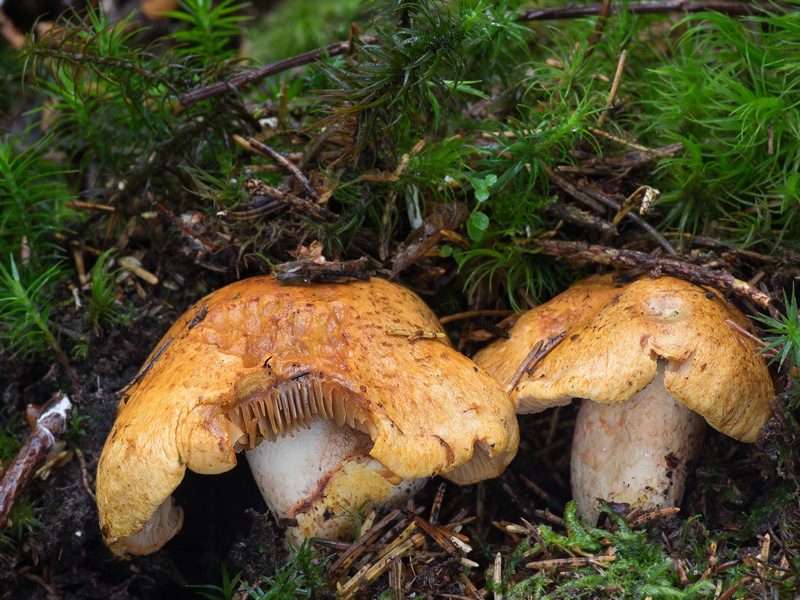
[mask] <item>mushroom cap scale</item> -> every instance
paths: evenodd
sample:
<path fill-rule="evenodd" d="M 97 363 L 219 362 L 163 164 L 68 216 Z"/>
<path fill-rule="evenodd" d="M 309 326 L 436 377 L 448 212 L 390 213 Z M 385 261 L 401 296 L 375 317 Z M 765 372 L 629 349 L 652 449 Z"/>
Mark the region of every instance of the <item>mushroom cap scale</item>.
<path fill-rule="evenodd" d="M 374 444 L 369 454 L 395 475 L 406 480 L 451 471 L 470 461 L 477 443 L 500 470 L 514 457 L 519 434 L 509 399 L 493 377 L 441 340 L 410 340 L 386 334 L 391 329 L 443 331 L 432 312 L 414 293 L 381 279 L 345 284 L 281 286 L 273 277 L 255 277 L 226 286 L 198 302 L 175 323 L 146 363 L 149 367 L 120 402 L 117 421 L 108 438 L 98 468 L 98 505 L 103 536 L 112 548 L 117 540 L 137 533 L 180 482 L 187 467 L 201 473 L 220 473 L 236 465 L 235 444 L 252 447 L 261 435 L 268 439 L 288 435 L 317 418 L 334 419 L 369 434 Z"/>
<path fill-rule="evenodd" d="M 727 318 L 745 329 L 751 328 L 743 314 L 720 297 L 719 293 L 673 277 L 642 278 L 622 288 L 612 289 L 611 274 L 577 283 L 573 297 L 588 285 L 599 286 L 601 303 L 581 311 L 577 320 L 565 319 L 566 338 L 521 380 L 511 393 L 518 407 L 533 406 L 539 408 L 566 403 L 576 396 L 601 403 L 623 403 L 656 379 L 658 358 L 667 359 L 664 384 L 676 401 L 699 414 L 714 428 L 741 441 L 754 442 L 771 413 L 769 402 L 773 395 L 772 383 L 764 361 L 751 341 L 725 323 Z M 475 356 L 476 361 L 493 371 L 489 357 L 497 350 L 491 345 Z M 529 312 L 529 319 L 553 306 L 548 303 Z M 525 355 L 518 351 L 517 367 Z M 519 334 L 512 328 L 511 339 Z M 514 362 L 507 354 L 505 361 Z M 498 375 L 501 383 L 508 382 Z"/>

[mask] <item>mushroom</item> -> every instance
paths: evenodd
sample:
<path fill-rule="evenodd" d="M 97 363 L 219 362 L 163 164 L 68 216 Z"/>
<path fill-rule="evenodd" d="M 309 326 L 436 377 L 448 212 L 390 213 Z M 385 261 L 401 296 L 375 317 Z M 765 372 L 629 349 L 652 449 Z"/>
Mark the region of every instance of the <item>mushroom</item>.
<path fill-rule="evenodd" d="M 117 555 L 157 551 L 181 526 L 182 512 L 170 498 L 188 468 L 203 474 L 221 473 L 236 466 L 236 452 L 244 449 L 268 506 L 288 530 L 289 541 L 299 542 L 304 536 L 339 536 L 348 529 L 349 519 L 335 517 L 382 503 L 403 501 L 434 474 L 445 474 L 459 484 L 499 475 L 517 452 L 518 431 L 513 407 L 498 381 L 442 339 L 411 339 L 389 334 L 390 329 L 443 332 L 431 310 L 412 291 L 381 279 L 345 284 L 281 286 L 273 277 L 257 277 L 230 284 L 199 301 L 173 325 L 121 399 L 116 420 L 98 464 L 97 499 L 103 539 Z"/>
<path fill-rule="evenodd" d="M 717 430 L 743 442 L 754 442 L 771 413 L 772 383 L 764 361 L 751 341 L 725 322 L 729 320 L 744 330 L 750 327 L 744 315 L 713 290 L 670 277 L 642 278 L 619 288 L 614 286 L 613 274 L 585 279 L 554 299 L 526 313 L 510 331 L 510 339 L 497 341 L 477 353 L 474 359 L 509 387 L 514 373 L 536 342 L 566 332 L 562 342 L 524 374 L 510 391 L 518 413 L 537 412 L 551 406 L 568 404 L 574 398 L 583 398 L 575 427 L 571 459 L 571 490 L 581 513 L 594 522 L 599 514 L 596 497 L 645 509 L 679 505 L 683 494 L 686 474 L 700 452 L 706 422 Z"/>

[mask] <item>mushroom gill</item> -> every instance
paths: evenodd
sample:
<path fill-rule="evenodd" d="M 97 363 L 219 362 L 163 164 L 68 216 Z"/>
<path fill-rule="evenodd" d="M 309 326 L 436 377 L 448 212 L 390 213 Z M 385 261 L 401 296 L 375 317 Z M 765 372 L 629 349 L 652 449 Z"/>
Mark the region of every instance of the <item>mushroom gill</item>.
<path fill-rule="evenodd" d="M 459 467 L 447 473 L 443 474 L 444 478 L 456 484 L 461 486 L 474 484 L 484 480 L 500 476 L 504 471 L 507 466 L 502 455 L 498 455 L 492 456 L 491 450 L 483 441 L 476 441 L 474 445 L 472 459 Z"/>
<path fill-rule="evenodd" d="M 314 420 L 331 421 L 340 427 L 346 425 L 355 430 L 368 434 L 373 440 L 378 434 L 378 427 L 365 411 L 358 406 L 365 402 L 350 390 L 321 376 L 304 371 L 285 379 L 278 380 L 269 371 L 246 376 L 237 384 L 234 396 L 234 405 L 225 412 L 229 422 L 229 435 L 235 451 L 252 450 L 264 439 L 271 442 L 304 429 L 310 429 Z"/>
<path fill-rule="evenodd" d="M 156 510 L 138 533 L 121 539 L 116 546 L 121 554 L 145 555 L 157 551 L 181 529 L 184 519 L 184 512 L 182 508 L 175 505 L 174 497 L 170 495 Z"/>

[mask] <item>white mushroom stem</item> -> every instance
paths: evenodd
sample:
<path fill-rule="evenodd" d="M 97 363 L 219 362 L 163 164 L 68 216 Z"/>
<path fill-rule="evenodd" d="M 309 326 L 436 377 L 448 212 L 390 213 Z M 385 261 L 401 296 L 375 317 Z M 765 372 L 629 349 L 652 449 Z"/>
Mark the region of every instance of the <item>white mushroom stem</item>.
<path fill-rule="evenodd" d="M 337 426 L 334 422 L 315 420 L 309 429 L 303 429 L 275 442 L 264 441 L 246 454 L 255 479 L 268 507 L 286 529 L 287 539 L 297 548 L 305 537 L 336 539 L 352 533 L 355 525 L 352 515 L 389 503 L 401 503 L 423 487 L 427 479 L 401 479 L 370 457 L 368 453 L 373 444 L 369 435 L 345 426 Z"/>
<path fill-rule="evenodd" d="M 676 506 L 681 502 L 688 468 L 696 461 L 701 448 L 706 424 L 703 418 L 676 402 L 664 385 L 664 365 L 659 365 L 658 377 L 653 382 L 626 402 L 615 404 L 603 404 L 584 400 L 579 411 L 574 433 L 571 461 L 572 492 L 580 513 L 595 523 L 600 513 L 596 498 L 602 498 L 610 502 L 623 503 L 646 510 Z"/>

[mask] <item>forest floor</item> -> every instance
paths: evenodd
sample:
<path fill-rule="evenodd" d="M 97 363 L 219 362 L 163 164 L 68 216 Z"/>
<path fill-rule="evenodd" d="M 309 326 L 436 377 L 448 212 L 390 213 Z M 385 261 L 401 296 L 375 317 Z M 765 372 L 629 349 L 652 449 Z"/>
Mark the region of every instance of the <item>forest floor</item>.
<path fill-rule="evenodd" d="M 611 4 L 551 8 L 546 20 L 563 25 L 560 53 L 540 62 L 550 78 L 529 84 L 537 100 L 478 61 L 513 60 L 503 49 L 543 34 L 536 11 L 506 1 L 493 8 L 511 37 L 474 48 L 465 28 L 488 7 L 437 23 L 425 1 L 407 18 L 328 48 L 328 68 L 305 68 L 320 55 L 276 63 L 252 76 L 253 91 L 239 81 L 237 10 L 260 17 L 262 10 L 223 2 L 218 13 L 193 0 L 188 13 L 208 16 L 209 32 L 202 19 L 123 21 L 82 19 L 34 24 L 29 16 L 0 13 L 3 82 L 0 202 L 0 334 L 0 459 L 7 470 L 35 423 L 37 408 L 61 392 L 73 401 L 59 455 L 26 486 L 0 538 L 0 598 L 269 598 L 642 598 L 796 598 L 800 591 L 800 516 L 796 379 L 791 370 L 800 342 L 794 293 L 800 273 L 796 130 L 780 124 L 798 116 L 789 83 L 780 113 L 759 116 L 757 154 L 737 142 L 704 145 L 700 115 L 673 136 L 663 134 L 669 109 L 654 105 L 639 77 L 678 78 L 688 63 L 678 40 L 715 29 L 745 44 L 796 26 L 792 3 L 765 25 L 761 5 L 727 3 L 694 30 L 667 3 L 653 3 L 656 17 L 595 17 Z M 446 325 L 459 350 L 472 356 L 486 339 L 503 334 L 504 320 L 481 312 L 526 310 L 556 295 L 579 277 L 618 268 L 649 276 L 674 275 L 716 289 L 751 318 L 756 332 L 787 358 L 769 366 L 777 390 L 772 416 L 755 444 L 743 444 L 709 428 L 680 509 L 644 512 L 613 505 L 593 524 L 577 519 L 571 502 L 569 459 L 578 403 L 520 417 L 519 455 L 500 478 L 461 488 L 436 478 L 408 505 L 376 516 L 355 515 L 358 540 L 319 542 L 290 555 L 243 461 L 229 473 L 211 476 L 188 472 L 174 496 L 185 511 L 185 527 L 160 552 L 123 561 L 105 548 L 99 528 L 94 483 L 100 453 L 114 421 L 119 397 L 172 324 L 202 296 L 242 277 L 271 272 L 311 281 L 393 276 L 428 300 L 440 318 L 475 311 Z M 418 66 L 421 85 L 398 78 L 393 61 Z M 793 48 L 763 58 L 764 71 L 785 72 L 770 60 L 794 60 Z M 414 56 L 412 42 L 398 40 L 416 25 L 428 35 Z M 722 149 L 738 180 L 712 175 Z M 369 58 L 355 66 L 341 57 L 369 41 Z M 137 45 L 136 34 L 148 41 L 172 34 L 166 51 Z M 358 92 L 371 84 L 381 91 L 377 109 Z M 674 70 L 643 56 L 642 47 L 676 62 Z M 312 43 L 312 47 L 347 38 L 341 28 Z M 531 79 L 538 70 L 523 61 L 509 65 Z M 468 92 L 450 97 L 457 69 Z M 692 42 L 717 56 L 724 44 Z M 757 92 L 765 79 L 740 77 Z M 215 61 L 197 62 L 204 43 Z M 618 50 L 631 47 L 627 69 Z M 317 247 L 327 260 L 312 260 Z M 37 31 L 27 44 L 19 36 Z"/>

